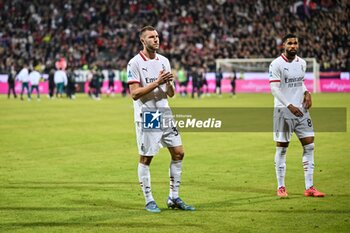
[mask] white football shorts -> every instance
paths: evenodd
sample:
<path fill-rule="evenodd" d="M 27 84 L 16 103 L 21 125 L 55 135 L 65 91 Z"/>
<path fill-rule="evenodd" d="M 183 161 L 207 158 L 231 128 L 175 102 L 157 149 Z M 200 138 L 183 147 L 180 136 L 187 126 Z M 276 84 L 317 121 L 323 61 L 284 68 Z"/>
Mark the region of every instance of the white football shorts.
<path fill-rule="evenodd" d="M 136 134 L 137 143 L 138 149 L 139 154 L 145 156 L 153 156 L 158 153 L 160 148 L 165 147 L 174 147 L 181 146 L 182 142 L 181 137 L 176 127 L 168 127 L 162 130 L 154 130 L 150 131 L 148 130 L 144 130 L 142 122 L 135 122 Z"/>
<path fill-rule="evenodd" d="M 277 108 L 274 113 L 274 118 L 273 122 L 274 132 L 273 130 L 274 137 L 274 141 L 279 142 L 290 142 L 293 133 L 294 131 L 299 139 L 309 137 L 314 137 L 314 130 L 311 117 L 308 111 L 304 112 L 303 117 L 295 118 L 289 118 L 290 114 L 285 114 L 284 111 L 290 111 L 287 109 L 282 110 Z"/>

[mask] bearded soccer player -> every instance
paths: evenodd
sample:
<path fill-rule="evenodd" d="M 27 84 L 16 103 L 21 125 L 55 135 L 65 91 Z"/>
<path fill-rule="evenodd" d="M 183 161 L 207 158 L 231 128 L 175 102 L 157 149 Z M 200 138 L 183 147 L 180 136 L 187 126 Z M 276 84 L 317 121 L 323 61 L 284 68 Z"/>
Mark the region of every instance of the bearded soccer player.
<path fill-rule="evenodd" d="M 168 147 L 171 157 L 171 161 L 169 170 L 170 182 L 170 191 L 169 196 L 166 202 L 168 208 L 175 208 L 192 212 L 195 208 L 184 203 L 179 196 L 179 190 L 181 181 L 182 163 L 184 156 L 184 151 L 179 133 L 175 127 L 169 127 L 154 131 L 147 131 L 144 124 L 146 113 L 143 109 L 157 109 L 153 114 L 151 122 L 160 118 L 162 109 L 170 109 L 167 98 L 173 97 L 175 93 L 173 81 L 174 77 L 171 71 L 170 64 L 167 58 L 157 53 L 159 46 L 159 37 L 157 31 L 151 26 L 146 26 L 140 30 L 140 40 L 143 46 L 143 50 L 141 51 L 129 61 L 127 68 L 128 82 L 131 95 L 134 101 L 134 117 L 136 129 L 137 144 L 140 157 L 138 168 L 138 177 L 145 199 L 146 205 L 145 210 L 152 212 L 161 212 L 152 195 L 151 186 L 150 165 L 153 158 L 162 146 Z"/>
<path fill-rule="evenodd" d="M 309 110 L 312 104 L 311 95 L 304 83 L 304 79 L 306 67 L 306 61 L 296 55 L 299 47 L 299 41 L 297 36 L 288 33 L 283 39 L 283 44 L 284 52 L 270 64 L 269 72 L 269 76 L 271 91 L 274 98 L 274 141 L 276 141 L 275 166 L 277 180 L 278 184 L 277 195 L 283 199 L 288 196 L 285 186 L 286 160 L 286 154 L 293 131 L 297 135 L 303 148 L 302 162 L 304 170 L 305 186 L 304 196 L 321 197 L 325 196 L 325 194 L 316 190 L 313 183 L 314 163 L 314 132 L 311 118 L 308 110 Z"/>

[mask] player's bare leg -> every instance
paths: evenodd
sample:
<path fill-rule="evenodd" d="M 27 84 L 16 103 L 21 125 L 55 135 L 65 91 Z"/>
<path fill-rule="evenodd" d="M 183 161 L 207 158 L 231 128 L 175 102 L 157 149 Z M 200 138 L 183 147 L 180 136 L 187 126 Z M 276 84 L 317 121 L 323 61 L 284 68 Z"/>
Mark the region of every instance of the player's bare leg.
<path fill-rule="evenodd" d="M 285 186 L 286 163 L 286 154 L 289 143 L 290 142 L 276 142 L 276 143 L 275 164 L 276 176 L 278 185 L 277 194 L 280 198 L 287 198 L 288 196 Z"/>
<path fill-rule="evenodd" d="M 150 212 L 156 212 L 154 213 L 160 212 L 160 210 L 156 204 L 152 195 L 151 188 L 151 180 L 150 171 L 149 167 L 152 160 L 153 156 L 146 156 L 140 155 L 140 159 L 138 167 L 138 176 L 140 184 L 141 187 L 145 198 L 146 204 L 146 205 L 145 209 Z"/>
<path fill-rule="evenodd" d="M 184 157 L 184 151 L 182 146 L 177 146 L 179 147 L 169 147 L 168 149 L 171 155 L 172 159 L 169 170 L 170 184 L 170 189 L 169 196 L 167 200 L 167 204 L 168 208 L 173 208 L 171 209 L 177 208 L 182 210 L 193 211 L 195 210 L 195 208 L 191 206 L 185 204 L 179 196 L 179 190 L 181 182 L 182 166 L 182 161 Z"/>
<path fill-rule="evenodd" d="M 320 192 L 314 188 L 313 183 L 314 163 L 314 137 L 308 137 L 304 138 L 301 138 L 300 141 L 303 147 L 303 157 L 302 159 L 304 171 L 305 181 L 305 190 L 304 195 L 307 196 L 320 197 L 324 197 L 325 195 L 324 193 Z"/>

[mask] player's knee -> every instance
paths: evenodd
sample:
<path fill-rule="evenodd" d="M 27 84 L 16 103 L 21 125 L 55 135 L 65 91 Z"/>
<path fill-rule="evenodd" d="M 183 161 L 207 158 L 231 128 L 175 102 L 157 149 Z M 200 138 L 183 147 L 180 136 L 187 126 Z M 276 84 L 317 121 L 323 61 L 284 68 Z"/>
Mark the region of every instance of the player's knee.
<path fill-rule="evenodd" d="M 183 152 L 179 152 L 173 155 L 172 158 L 174 160 L 183 160 L 184 156 L 184 152 L 182 151 Z"/>
<path fill-rule="evenodd" d="M 314 143 L 314 137 L 304 137 L 306 138 L 301 138 L 300 141 L 302 145 L 303 146 Z"/>
<path fill-rule="evenodd" d="M 138 161 L 142 164 L 149 166 L 151 162 L 153 157 L 151 156 L 140 156 L 140 161 Z"/>
<path fill-rule="evenodd" d="M 183 159 L 185 154 L 183 153 L 185 152 L 181 152 L 180 154 L 179 152 L 179 158 L 182 160 Z"/>

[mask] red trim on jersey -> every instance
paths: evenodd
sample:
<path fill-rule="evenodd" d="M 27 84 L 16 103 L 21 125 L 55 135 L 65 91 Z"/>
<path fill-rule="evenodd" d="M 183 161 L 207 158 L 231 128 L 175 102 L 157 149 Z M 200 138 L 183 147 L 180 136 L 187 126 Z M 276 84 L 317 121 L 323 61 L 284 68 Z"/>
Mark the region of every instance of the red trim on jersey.
<path fill-rule="evenodd" d="M 285 56 L 284 54 L 281 54 L 281 56 L 286 62 L 290 62 L 289 61 Z M 295 56 L 295 59 L 292 61 L 296 60 L 294 61 L 299 62 L 299 57 L 297 56 Z"/>
<path fill-rule="evenodd" d="M 281 54 L 281 56 L 286 62 L 290 62 L 289 61 L 284 55 L 285 54 Z"/>
<path fill-rule="evenodd" d="M 139 53 L 140 55 L 143 59 L 145 61 L 152 60 L 148 58 L 143 54 L 143 53 L 141 50 Z M 159 60 L 158 55 L 157 57 L 156 55 L 155 60 Z"/>
<path fill-rule="evenodd" d="M 280 80 L 273 80 L 269 81 L 270 83 L 275 82 L 280 82 Z"/>
<path fill-rule="evenodd" d="M 139 53 L 141 57 L 142 57 L 144 61 L 147 61 L 148 59 L 142 52 L 141 50 Z"/>
<path fill-rule="evenodd" d="M 132 80 L 128 82 L 128 84 L 139 83 L 140 85 L 140 82 L 136 80 Z"/>

